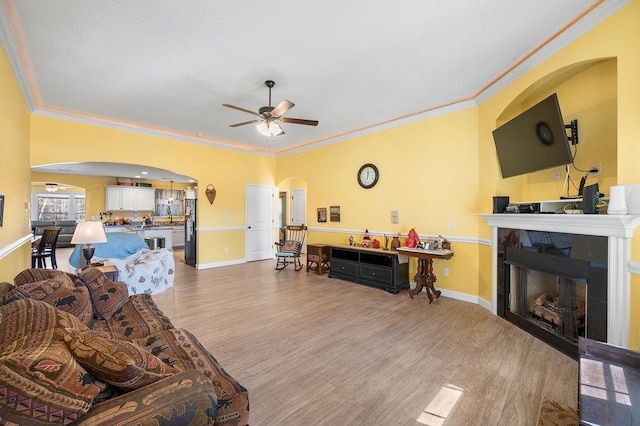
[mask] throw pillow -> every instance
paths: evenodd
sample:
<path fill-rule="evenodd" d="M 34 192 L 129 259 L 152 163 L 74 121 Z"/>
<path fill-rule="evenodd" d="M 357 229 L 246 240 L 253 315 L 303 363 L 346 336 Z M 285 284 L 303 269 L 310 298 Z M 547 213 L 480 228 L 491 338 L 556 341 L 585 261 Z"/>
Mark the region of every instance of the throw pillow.
<path fill-rule="evenodd" d="M 92 330 L 84 331 L 72 329 L 67 329 L 64 336 L 64 340 L 77 361 L 99 379 L 118 388 L 125 390 L 131 390 L 139 388 L 163 378 L 182 371 L 180 368 L 169 366 L 155 356 L 136 344 L 126 341 L 105 338 L 103 334 Z"/>
<path fill-rule="evenodd" d="M 20 288 L 16 287 L 9 291 L 0 298 L 0 306 L 6 304 L 10 303 L 16 300 L 18 300 L 30 298 L 30 295 L 24 290 Z"/>
<path fill-rule="evenodd" d="M 98 382 L 80 365 L 75 361 L 62 338 L 61 332 L 68 327 L 75 327 L 81 330 L 88 330 L 77 318 L 46 303 L 32 299 L 24 299 L 0 306 L 0 388 L 0 410 L 3 419 L 18 424 L 38 424 L 59 423 L 68 424 L 74 421 L 90 409 L 93 399 L 107 386 L 103 383 Z"/>
<path fill-rule="evenodd" d="M 90 326 L 93 321 L 93 311 L 88 289 L 82 284 L 76 285 L 68 274 L 60 271 L 52 271 L 49 278 L 33 282 L 28 282 L 19 286 L 19 288 L 25 291 L 34 299 L 43 301 L 53 306 L 76 316 L 85 325 Z"/>
<path fill-rule="evenodd" d="M 0 297 L 4 297 L 3 296 L 14 288 L 14 285 L 10 283 L 6 282 L 0 282 Z"/>
<path fill-rule="evenodd" d="M 281 249 L 281 252 L 293 253 L 297 253 L 300 246 L 300 243 L 296 241 L 285 241 Z"/>
<path fill-rule="evenodd" d="M 120 308 L 129 300 L 128 290 L 126 284 L 122 282 L 115 282 L 108 279 L 102 272 L 95 268 L 90 267 L 80 272 L 80 278 L 87 288 L 88 288 L 96 316 L 102 319 L 108 319 Z"/>

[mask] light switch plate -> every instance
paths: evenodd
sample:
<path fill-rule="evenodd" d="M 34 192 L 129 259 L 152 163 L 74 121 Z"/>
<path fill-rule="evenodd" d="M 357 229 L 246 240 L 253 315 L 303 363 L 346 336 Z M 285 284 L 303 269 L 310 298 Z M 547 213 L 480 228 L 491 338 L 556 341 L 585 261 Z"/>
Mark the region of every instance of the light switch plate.
<path fill-rule="evenodd" d="M 398 224 L 399 222 L 399 212 L 394 210 L 395 211 L 391 211 L 391 222 L 395 224 Z"/>

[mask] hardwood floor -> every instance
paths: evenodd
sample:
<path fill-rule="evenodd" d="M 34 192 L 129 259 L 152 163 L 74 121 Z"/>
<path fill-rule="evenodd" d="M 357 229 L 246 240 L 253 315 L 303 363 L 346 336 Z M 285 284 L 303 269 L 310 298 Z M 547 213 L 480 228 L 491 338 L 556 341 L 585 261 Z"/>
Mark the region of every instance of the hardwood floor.
<path fill-rule="evenodd" d="M 430 424 L 442 424 L 442 418 L 422 414 L 428 405 L 431 413 L 446 417 L 444 425 L 535 425 L 540 404 L 545 396 L 572 407 L 576 407 L 578 367 L 575 361 L 479 306 L 443 297 L 429 305 L 425 292 L 411 300 L 405 290 L 396 296 L 376 289 L 290 268 L 275 272 L 275 260 L 198 271 L 185 265 L 180 251 L 176 257 L 176 282 L 174 288 L 152 297 L 176 327 L 189 329 L 233 376 L 250 391 L 251 425 L 419 425 L 418 416 L 431 417 Z M 453 393 L 459 400 L 441 401 L 443 395 Z"/>

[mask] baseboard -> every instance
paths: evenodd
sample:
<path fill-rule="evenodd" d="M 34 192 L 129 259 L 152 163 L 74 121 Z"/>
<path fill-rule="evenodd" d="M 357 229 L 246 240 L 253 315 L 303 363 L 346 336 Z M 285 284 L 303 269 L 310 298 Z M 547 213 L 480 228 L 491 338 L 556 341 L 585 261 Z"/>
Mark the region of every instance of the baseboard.
<path fill-rule="evenodd" d="M 221 267 L 225 266 L 229 266 L 247 263 L 246 259 L 242 258 L 243 259 L 236 259 L 228 261 L 220 262 L 215 262 L 203 264 L 196 264 L 196 269 L 200 270 Z"/>

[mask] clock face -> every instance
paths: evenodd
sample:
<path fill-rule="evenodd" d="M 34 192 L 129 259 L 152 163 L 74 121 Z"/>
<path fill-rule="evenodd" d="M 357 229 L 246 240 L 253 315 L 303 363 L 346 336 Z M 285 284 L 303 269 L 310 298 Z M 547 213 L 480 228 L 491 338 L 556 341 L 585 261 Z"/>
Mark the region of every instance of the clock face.
<path fill-rule="evenodd" d="M 358 183 L 364 188 L 372 188 L 377 183 L 379 176 L 379 172 L 376 166 L 370 163 L 366 163 L 359 170 L 357 175 Z"/>

